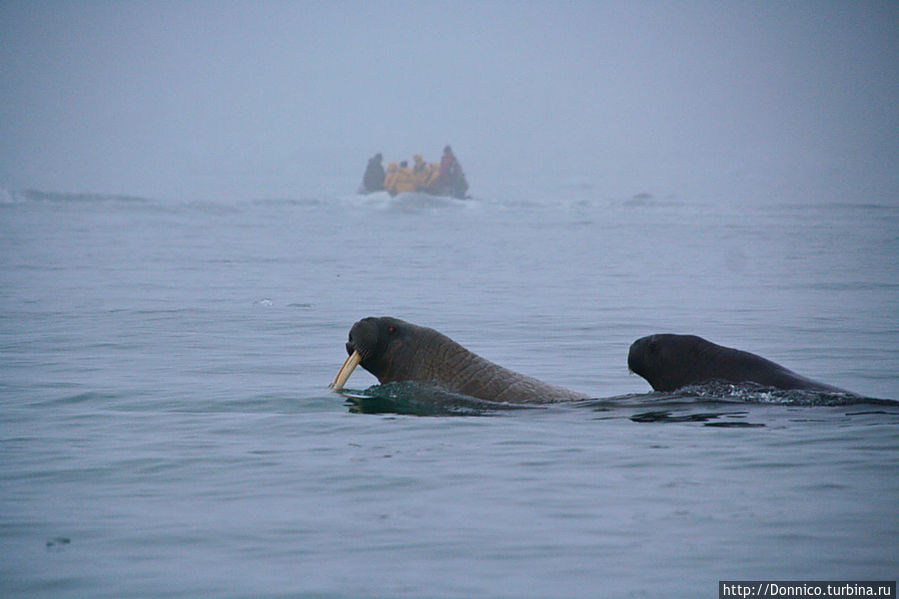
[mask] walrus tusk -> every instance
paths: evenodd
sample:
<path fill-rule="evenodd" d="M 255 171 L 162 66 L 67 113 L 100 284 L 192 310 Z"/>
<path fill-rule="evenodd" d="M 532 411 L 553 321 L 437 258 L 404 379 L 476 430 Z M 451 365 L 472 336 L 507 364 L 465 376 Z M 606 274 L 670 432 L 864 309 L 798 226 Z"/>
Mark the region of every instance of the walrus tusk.
<path fill-rule="evenodd" d="M 353 351 L 344 362 L 330 386 L 333 390 L 337 391 L 341 390 L 355 368 L 358 366 L 362 359 L 362 357 L 358 351 Z"/>

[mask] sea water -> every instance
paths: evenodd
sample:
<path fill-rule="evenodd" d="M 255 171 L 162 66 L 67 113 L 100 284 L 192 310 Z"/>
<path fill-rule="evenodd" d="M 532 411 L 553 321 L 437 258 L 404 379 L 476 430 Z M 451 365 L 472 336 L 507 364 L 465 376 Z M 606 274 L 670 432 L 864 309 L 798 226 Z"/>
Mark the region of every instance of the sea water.
<path fill-rule="evenodd" d="M 899 570 L 899 407 L 899 329 L 899 206 L 861 201 L 794 203 L 768 198 L 746 204 L 731 198 L 650 197 L 610 198 L 586 188 L 555 196 L 479 198 L 463 201 L 385 195 L 201 202 L 76 194 L 4 192 L 0 216 L 0 595 L 31 597 L 711 597 L 721 579 L 895 579 Z M 367 407 L 361 398 L 386 394 L 361 367 L 350 379 L 346 398 L 326 388 L 345 357 L 344 343 L 351 324 L 368 315 L 391 315 L 438 329 L 493 362 L 597 397 L 588 402 L 520 410 L 423 411 Z M 807 397 L 720 388 L 659 395 L 625 366 L 629 343 L 654 332 L 689 333 L 763 355 L 796 371 L 872 399 Z M 419 405 L 416 388 L 399 388 L 402 406 Z"/>

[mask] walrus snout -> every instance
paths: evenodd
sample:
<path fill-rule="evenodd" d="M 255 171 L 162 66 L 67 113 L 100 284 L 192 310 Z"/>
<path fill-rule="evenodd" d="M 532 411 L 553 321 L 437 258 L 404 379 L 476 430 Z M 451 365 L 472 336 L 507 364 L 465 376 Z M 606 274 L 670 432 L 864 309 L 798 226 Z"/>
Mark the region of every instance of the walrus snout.
<path fill-rule="evenodd" d="M 657 349 L 656 335 L 651 335 L 640 338 L 632 343 L 629 349 L 627 362 L 628 368 L 631 372 L 642 376 L 647 362 L 648 354 L 654 353 Z"/>
<path fill-rule="evenodd" d="M 351 327 L 346 345 L 347 353 L 351 354 L 355 351 L 359 352 L 363 359 L 370 357 L 377 347 L 379 340 L 379 329 L 377 321 L 374 317 L 368 317 L 357 322 Z"/>
<path fill-rule="evenodd" d="M 359 321 L 352 326 L 348 336 L 348 340 L 345 345 L 348 357 L 338 372 L 330 387 L 336 391 L 340 391 L 356 367 L 370 357 L 376 350 L 379 338 L 377 320 L 371 316 Z"/>
<path fill-rule="evenodd" d="M 638 344 L 641 344 L 642 338 L 632 343 L 629 349 L 627 361 L 628 368 L 631 373 L 636 373 L 638 366 Z"/>

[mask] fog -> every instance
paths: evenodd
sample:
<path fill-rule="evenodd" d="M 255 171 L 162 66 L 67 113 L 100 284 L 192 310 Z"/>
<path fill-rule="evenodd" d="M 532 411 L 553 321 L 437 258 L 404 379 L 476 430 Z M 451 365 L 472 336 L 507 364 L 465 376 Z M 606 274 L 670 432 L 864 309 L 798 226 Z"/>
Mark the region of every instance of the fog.
<path fill-rule="evenodd" d="M 669 2 L 665 3 L 373 2 L 316 3 L 296 2 L 25 2 L 0 3 L 0 188 L 125 194 L 188 199 L 283 197 L 354 193 L 368 157 L 379 150 L 388 159 L 409 159 L 417 151 L 436 161 L 444 144 L 453 144 L 476 196 L 543 195 L 559 187 L 587 191 L 602 197 L 626 197 L 641 192 L 734 201 L 895 201 L 899 194 L 899 4 L 892 2 Z"/>

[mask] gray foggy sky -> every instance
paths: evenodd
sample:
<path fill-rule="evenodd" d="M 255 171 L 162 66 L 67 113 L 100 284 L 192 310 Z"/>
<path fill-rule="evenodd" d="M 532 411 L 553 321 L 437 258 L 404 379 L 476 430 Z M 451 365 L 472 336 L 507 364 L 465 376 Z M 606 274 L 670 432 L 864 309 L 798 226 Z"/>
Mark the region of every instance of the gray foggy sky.
<path fill-rule="evenodd" d="M 667 193 L 709 196 L 853 200 L 896 198 L 899 193 L 899 9 L 897 2 L 343 2 L 26 2 L 0 2 L 0 188 L 119 193 L 190 199 L 278 197 L 353 193 L 368 156 L 376 151 L 400 160 L 420 151 L 435 161 L 446 142 L 455 146 L 476 195 L 502 194 L 531 185 L 550 191 L 557 181 L 591 184 L 598 194 Z"/>

